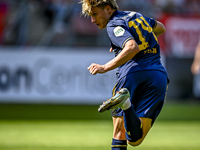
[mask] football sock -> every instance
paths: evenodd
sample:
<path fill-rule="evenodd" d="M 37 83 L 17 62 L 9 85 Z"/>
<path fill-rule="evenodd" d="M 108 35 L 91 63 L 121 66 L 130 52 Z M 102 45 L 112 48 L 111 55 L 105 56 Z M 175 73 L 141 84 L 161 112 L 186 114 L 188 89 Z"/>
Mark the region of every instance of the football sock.
<path fill-rule="evenodd" d="M 134 110 L 134 108 L 132 104 L 131 107 L 125 110 L 124 111 L 124 124 L 126 131 L 126 139 L 131 142 L 134 142 L 138 140 L 142 137 L 143 134 L 141 121 L 140 120 L 137 116 Z"/>
<path fill-rule="evenodd" d="M 123 103 L 123 106 L 122 104 L 121 109 L 125 110 L 131 107 L 131 102 L 129 98 Z"/>
<path fill-rule="evenodd" d="M 111 150 L 127 150 L 127 141 L 125 140 L 120 140 L 112 139 L 112 145 Z"/>

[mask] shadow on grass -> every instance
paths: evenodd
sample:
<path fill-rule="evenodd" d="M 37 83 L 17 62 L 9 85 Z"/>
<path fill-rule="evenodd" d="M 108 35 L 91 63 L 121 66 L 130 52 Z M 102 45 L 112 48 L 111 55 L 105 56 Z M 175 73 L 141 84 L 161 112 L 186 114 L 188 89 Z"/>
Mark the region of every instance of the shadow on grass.
<path fill-rule="evenodd" d="M 0 120 L 110 120 L 111 118 L 111 112 L 109 111 L 102 113 L 97 112 L 98 106 L 96 105 L 67 105 L 35 104 L 0 104 Z M 172 103 L 168 104 L 165 104 L 158 118 L 158 120 L 164 121 L 167 120 L 172 121 L 177 121 L 181 120 L 188 121 L 194 120 L 195 121 L 200 120 L 200 105 L 194 104 Z"/>
<path fill-rule="evenodd" d="M 100 113 L 97 111 L 98 107 L 99 106 L 87 105 L 61 105 L 33 104 L 0 104 L 0 120 L 50 120 L 90 120 L 111 119 L 110 111 L 104 113 Z"/>

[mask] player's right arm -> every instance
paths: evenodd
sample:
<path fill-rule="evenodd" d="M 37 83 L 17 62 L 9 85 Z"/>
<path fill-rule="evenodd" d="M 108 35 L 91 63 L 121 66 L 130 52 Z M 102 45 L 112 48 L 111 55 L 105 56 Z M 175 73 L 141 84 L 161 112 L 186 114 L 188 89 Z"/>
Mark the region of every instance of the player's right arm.
<path fill-rule="evenodd" d="M 153 31 L 157 37 L 164 33 L 166 30 L 165 26 L 160 22 L 158 21 L 156 21 L 157 25 L 156 26 L 153 30 Z"/>

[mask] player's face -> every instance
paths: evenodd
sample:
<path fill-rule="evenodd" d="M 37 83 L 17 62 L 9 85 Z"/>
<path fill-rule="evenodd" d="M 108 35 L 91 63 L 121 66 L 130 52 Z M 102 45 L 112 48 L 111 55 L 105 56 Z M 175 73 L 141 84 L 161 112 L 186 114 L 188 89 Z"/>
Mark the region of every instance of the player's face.
<path fill-rule="evenodd" d="M 110 17 L 110 15 L 108 11 L 109 10 L 105 8 L 103 9 L 102 9 L 98 7 L 93 7 L 90 15 L 91 17 L 91 22 L 96 24 L 97 25 L 99 29 L 101 29 L 105 28 L 107 24 Z"/>

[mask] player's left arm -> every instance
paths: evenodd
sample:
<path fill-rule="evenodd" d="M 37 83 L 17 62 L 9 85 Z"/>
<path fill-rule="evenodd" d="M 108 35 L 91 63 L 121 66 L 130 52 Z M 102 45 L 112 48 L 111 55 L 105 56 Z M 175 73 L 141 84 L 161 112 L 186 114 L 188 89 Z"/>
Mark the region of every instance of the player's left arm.
<path fill-rule="evenodd" d="M 124 64 L 134 57 L 139 51 L 139 48 L 136 42 L 134 41 L 136 40 L 130 39 L 131 40 L 127 41 L 122 51 L 114 58 L 105 64 L 104 65 L 100 65 L 95 63 L 93 63 L 87 68 L 90 72 L 90 73 L 94 75 L 98 73 L 104 73 L 108 71 L 112 70 Z"/>
<path fill-rule="evenodd" d="M 164 24 L 158 21 L 156 21 L 156 25 L 153 30 L 153 31 L 157 37 L 163 34 L 166 30 L 165 26 L 163 25 Z"/>
<path fill-rule="evenodd" d="M 132 40 L 127 41 L 123 49 L 115 58 L 108 62 L 104 65 L 105 70 L 108 71 L 112 70 L 124 64 L 134 57 L 139 51 L 139 49 L 138 44 L 134 41 L 136 40 L 130 39 Z"/>

